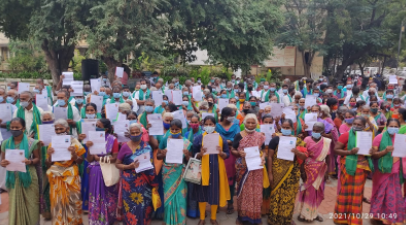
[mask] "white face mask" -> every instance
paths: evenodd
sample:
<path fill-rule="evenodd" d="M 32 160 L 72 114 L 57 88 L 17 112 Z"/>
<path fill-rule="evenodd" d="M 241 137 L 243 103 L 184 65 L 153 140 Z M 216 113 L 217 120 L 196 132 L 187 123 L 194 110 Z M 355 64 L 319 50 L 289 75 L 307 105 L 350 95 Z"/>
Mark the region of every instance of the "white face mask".
<path fill-rule="evenodd" d="M 205 125 L 204 130 L 209 134 L 210 134 L 214 132 L 215 128 L 216 127 L 206 126 Z"/>
<path fill-rule="evenodd" d="M 145 85 L 142 85 L 140 86 L 142 90 L 145 90 L 147 87 L 147 85 L 143 84 Z"/>

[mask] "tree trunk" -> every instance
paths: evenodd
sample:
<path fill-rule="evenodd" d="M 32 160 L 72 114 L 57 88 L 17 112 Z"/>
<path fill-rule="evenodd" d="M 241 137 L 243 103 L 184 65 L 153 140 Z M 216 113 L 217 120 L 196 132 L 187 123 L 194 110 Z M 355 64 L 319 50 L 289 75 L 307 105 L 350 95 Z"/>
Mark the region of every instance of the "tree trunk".
<path fill-rule="evenodd" d="M 308 78 L 311 78 L 311 68 L 312 60 L 313 56 L 312 58 L 309 52 L 309 58 L 308 62 L 306 62 L 305 55 L 306 53 L 305 52 L 301 52 L 302 54 L 303 68 L 304 72 L 304 76 Z"/>
<path fill-rule="evenodd" d="M 107 66 L 108 72 L 108 77 L 111 84 L 114 81 L 115 77 L 115 73 L 116 67 L 121 67 L 122 65 L 122 63 L 114 59 L 114 57 L 102 57 L 102 59 Z"/>
<path fill-rule="evenodd" d="M 387 58 L 386 54 L 384 57 L 384 59 L 382 65 L 382 67 L 380 71 L 379 72 L 381 75 L 382 76 L 384 71 L 385 65 Z"/>

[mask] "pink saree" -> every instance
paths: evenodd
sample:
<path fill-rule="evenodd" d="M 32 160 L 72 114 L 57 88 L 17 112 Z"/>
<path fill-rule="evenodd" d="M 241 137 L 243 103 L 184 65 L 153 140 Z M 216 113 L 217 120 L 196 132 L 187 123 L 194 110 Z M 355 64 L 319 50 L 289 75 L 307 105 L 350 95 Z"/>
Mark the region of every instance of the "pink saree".
<path fill-rule="evenodd" d="M 316 143 L 311 137 L 307 137 L 303 140 L 306 144 L 308 150 L 309 156 L 305 161 L 304 167 L 305 171 L 307 177 L 305 182 L 301 185 L 299 195 L 299 207 L 300 217 L 308 221 L 312 221 L 317 218 L 317 210 L 321 203 L 324 198 L 324 176 L 327 171 L 327 165 L 325 159 L 329 152 L 331 143 L 331 139 L 326 138 L 322 137 L 323 138 Z"/>
<path fill-rule="evenodd" d="M 337 157 L 334 152 L 334 148 L 337 141 L 338 141 L 339 135 L 338 131 L 333 120 L 330 118 L 326 118 L 325 120 L 333 126 L 333 129 L 331 131 L 332 137 L 332 141 L 330 146 L 329 155 L 327 160 L 328 166 L 328 172 L 331 176 L 332 175 L 336 174 L 336 167 Z"/>

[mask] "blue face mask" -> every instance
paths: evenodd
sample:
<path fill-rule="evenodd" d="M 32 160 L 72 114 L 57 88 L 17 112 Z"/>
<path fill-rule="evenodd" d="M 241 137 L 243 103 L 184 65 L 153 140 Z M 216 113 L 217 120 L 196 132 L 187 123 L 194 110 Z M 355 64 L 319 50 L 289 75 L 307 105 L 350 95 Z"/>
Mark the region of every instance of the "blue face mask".
<path fill-rule="evenodd" d="M 20 106 L 23 106 L 21 107 L 26 108 L 29 104 L 29 102 L 20 102 Z"/>
<path fill-rule="evenodd" d="M 239 92 L 239 89 L 234 89 L 235 92 Z"/>
<path fill-rule="evenodd" d="M 130 120 L 130 125 L 134 123 L 137 123 L 137 120 Z"/>
<path fill-rule="evenodd" d="M 320 86 L 316 86 L 318 87 L 316 88 L 320 90 Z"/>
<path fill-rule="evenodd" d="M 185 91 L 187 92 L 183 92 L 183 95 L 187 95 L 185 96 L 189 95 L 189 92 Z"/>
<path fill-rule="evenodd" d="M 223 94 L 219 97 L 223 98 L 227 98 L 227 95 L 225 94 Z"/>
<path fill-rule="evenodd" d="M 39 93 L 41 92 L 37 89 L 33 89 L 33 92 L 38 93 Z"/>
<path fill-rule="evenodd" d="M 316 139 L 320 139 L 321 135 L 321 133 L 318 133 L 312 132 L 312 137 Z"/>
<path fill-rule="evenodd" d="M 178 134 L 173 134 L 171 131 L 170 133 L 173 138 L 178 138 L 181 134 L 181 132 L 177 133 Z"/>
<path fill-rule="evenodd" d="M 103 81 L 106 82 L 107 82 L 107 78 L 103 78 Z"/>
<path fill-rule="evenodd" d="M 282 91 L 285 95 L 288 91 L 287 89 L 283 89 Z"/>
<path fill-rule="evenodd" d="M 319 97 L 319 93 L 313 93 L 313 96 L 318 97 Z"/>
<path fill-rule="evenodd" d="M 170 127 L 170 123 L 167 123 L 163 122 L 164 129 L 168 130 Z"/>
<path fill-rule="evenodd" d="M 59 106 L 65 106 L 66 104 L 65 100 L 59 99 L 58 98 L 57 102 Z"/>
<path fill-rule="evenodd" d="M 42 124 L 53 124 L 55 122 L 53 121 L 45 121 L 47 122 L 42 121 Z"/>
<path fill-rule="evenodd" d="M 393 135 L 398 133 L 399 132 L 399 128 L 393 127 L 388 127 L 388 129 L 387 130 L 390 135 Z"/>
<path fill-rule="evenodd" d="M 132 94 L 129 92 L 124 92 L 122 94 L 124 97 L 128 97 Z"/>
<path fill-rule="evenodd" d="M 353 85 L 349 84 L 348 83 L 347 88 L 352 88 L 352 86 Z"/>
<path fill-rule="evenodd" d="M 7 103 L 13 103 L 14 102 L 14 98 L 9 96 L 6 98 Z"/>
<path fill-rule="evenodd" d="M 121 97 L 121 93 L 113 93 L 113 97 L 118 99 L 119 98 Z"/>
<path fill-rule="evenodd" d="M 276 89 L 274 87 L 270 87 L 270 91 L 274 92 Z"/>
<path fill-rule="evenodd" d="M 4 97 L 2 96 L 0 96 L 0 103 L 3 103 L 4 101 Z"/>
<path fill-rule="evenodd" d="M 353 118 L 345 118 L 345 122 L 348 124 L 352 124 L 354 120 L 354 116 Z"/>
<path fill-rule="evenodd" d="M 153 112 L 154 109 L 153 106 L 145 106 L 145 110 L 148 114 L 149 113 Z"/>
<path fill-rule="evenodd" d="M 167 100 L 163 100 L 163 101 L 167 106 L 169 103 L 169 101 Z"/>
<path fill-rule="evenodd" d="M 287 130 L 282 128 L 281 131 L 284 136 L 288 136 L 291 135 L 291 130 Z"/>
<path fill-rule="evenodd" d="M 105 129 L 103 128 L 96 127 L 96 131 L 105 131 Z"/>
<path fill-rule="evenodd" d="M 182 103 L 184 106 L 188 106 L 189 104 L 189 102 L 187 101 L 182 101 Z"/>
<path fill-rule="evenodd" d="M 98 96 L 105 96 L 105 92 L 99 92 Z"/>
<path fill-rule="evenodd" d="M 86 118 L 89 119 L 95 119 L 96 115 L 94 114 L 86 114 Z"/>
<path fill-rule="evenodd" d="M 76 103 L 81 104 L 83 104 L 84 99 L 80 98 L 76 99 L 75 98 Z"/>
<path fill-rule="evenodd" d="M 387 96 L 386 94 L 386 98 L 391 99 L 393 99 L 393 95 L 392 94 L 388 94 Z"/>

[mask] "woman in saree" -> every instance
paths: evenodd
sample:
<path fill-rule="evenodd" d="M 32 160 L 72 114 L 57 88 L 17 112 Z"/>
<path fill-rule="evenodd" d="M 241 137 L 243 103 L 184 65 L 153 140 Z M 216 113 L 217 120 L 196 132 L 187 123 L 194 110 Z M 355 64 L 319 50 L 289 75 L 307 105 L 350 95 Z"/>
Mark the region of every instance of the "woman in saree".
<path fill-rule="evenodd" d="M 324 198 L 325 175 L 328 175 L 328 165 L 325 160 L 330 151 L 331 139 L 323 137 L 321 136 L 324 132 L 324 124 L 320 122 L 316 122 L 313 127 L 312 137 L 307 137 L 303 140 L 306 144 L 309 156 L 305 161 L 303 166 L 304 170 L 300 172 L 306 174 L 301 178 L 305 177 L 299 193 L 299 213 L 298 221 L 307 221 L 312 222 L 313 220 L 317 220 L 323 223 L 323 218 L 318 214 L 317 210 Z"/>
<path fill-rule="evenodd" d="M 376 136 L 374 140 L 371 154 L 373 159 L 378 159 L 378 167 L 375 172 L 372 179 L 373 184 L 370 213 L 372 214 L 374 219 L 380 220 L 385 224 L 403 224 L 406 219 L 406 213 L 404 201 L 402 197 L 402 189 L 401 187 L 404 179 L 403 176 L 403 164 L 399 157 L 392 157 L 392 153 L 394 149 L 393 143 L 395 135 L 399 132 L 400 122 L 396 119 L 389 119 L 387 123 L 387 130 Z"/>
<path fill-rule="evenodd" d="M 29 137 L 24 133 L 26 125 L 24 120 L 18 117 L 15 117 L 10 122 L 10 130 L 12 137 L 2 142 L 1 149 L 1 156 L 2 160 L 0 166 L 5 167 L 11 163 L 6 158 L 6 152 L 16 150 L 24 150 L 24 158 L 26 172 L 22 172 L 6 171 L 6 186 L 8 190 L 9 200 L 9 211 L 8 215 L 9 225 L 23 224 L 26 225 L 40 225 L 40 200 L 39 196 L 40 192 L 39 185 L 39 177 L 41 176 L 36 169 L 36 165 L 40 165 L 40 146 L 37 141 Z"/>
<path fill-rule="evenodd" d="M 338 194 L 334 212 L 338 216 L 334 218 L 334 223 L 345 224 L 362 224 L 362 217 L 358 216 L 362 214 L 362 208 L 364 187 L 368 173 L 373 170 L 372 160 L 367 156 L 357 154 L 359 149 L 356 146 L 356 132 L 365 130 L 366 125 L 366 121 L 364 117 L 356 117 L 352 123 L 352 127 L 350 131 L 341 135 L 334 149 L 335 153 L 340 156 L 339 177 L 337 184 L 337 190 Z"/>
<path fill-rule="evenodd" d="M 379 103 L 376 101 L 374 101 L 369 103 L 371 112 L 370 114 L 374 119 L 378 127 L 378 132 L 375 134 L 377 135 L 381 133 L 385 127 L 387 120 L 384 114 L 385 113 L 382 113 L 379 107 Z"/>
<path fill-rule="evenodd" d="M 356 115 L 356 112 L 349 110 L 347 110 L 344 114 L 344 124 L 343 122 L 339 129 L 340 134 L 343 134 L 349 132 L 352 126 L 354 119 Z"/>
<path fill-rule="evenodd" d="M 47 154 L 47 163 L 50 167 L 47 172 L 50 188 L 51 211 L 52 217 L 52 223 L 55 225 L 79 225 L 83 224 L 82 217 L 82 204 L 80 186 L 81 188 L 81 182 L 78 165 L 82 163 L 84 159 L 83 156 L 86 151 L 79 141 L 71 136 L 71 145 L 67 150 L 71 152 L 71 159 L 66 161 L 58 161 L 56 162 L 52 161 L 52 157 L 55 151 L 51 143 L 48 147 Z M 58 135 L 69 135 L 70 130 L 69 125 L 65 119 L 59 119 L 54 123 L 55 129 L 55 133 Z"/>
<path fill-rule="evenodd" d="M 264 147 L 265 136 L 261 133 L 256 131 L 257 124 L 259 123 L 255 114 L 247 114 L 244 120 L 245 129 L 235 136 L 233 144 L 233 154 L 237 156 L 236 164 L 237 198 L 238 217 L 236 223 L 237 224 L 249 223 L 252 224 L 261 224 L 261 210 L 263 199 L 262 191 L 256 191 L 269 187 L 269 179 L 267 176 L 266 168 L 258 169 L 249 171 L 245 160 L 246 152 L 246 148 L 255 147 L 260 153 L 262 162 L 259 166 L 263 166 L 265 159 L 264 160 L 265 155 L 262 151 Z"/>
<path fill-rule="evenodd" d="M 281 225 L 291 224 L 294 207 L 297 194 L 299 189 L 300 169 L 298 159 L 305 160 L 307 156 L 306 152 L 299 151 L 298 148 L 306 145 L 300 138 L 296 138 L 296 147 L 291 150 L 295 155 L 295 157 L 293 161 L 278 159 L 278 149 L 280 137 L 276 136 L 269 142 L 268 167 L 268 173 L 271 189 L 271 197 L 270 211 L 268 217 L 268 224 Z M 285 119 L 281 126 L 281 131 L 283 136 L 292 137 L 293 122 L 289 119 Z"/>
<path fill-rule="evenodd" d="M 104 181 L 103 176 L 99 162 L 102 157 L 105 162 L 109 158 L 110 163 L 115 163 L 118 153 L 119 148 L 117 140 L 112 134 L 112 127 L 109 119 L 99 119 L 96 124 L 96 131 L 105 131 L 106 153 L 101 155 L 94 155 L 89 152 L 87 155 L 87 160 L 89 164 L 88 168 L 89 172 L 89 225 L 112 225 L 115 221 L 118 193 L 118 185 L 114 185 L 109 187 L 106 186 Z M 89 150 L 93 145 L 93 141 L 87 141 L 86 145 Z"/>
<path fill-rule="evenodd" d="M 300 116 L 299 111 L 299 106 L 295 104 L 291 104 L 292 106 L 292 108 L 296 115 L 297 120 L 296 121 L 293 125 L 294 127 L 293 131 L 293 135 L 302 139 L 304 139 L 305 135 L 305 130 L 307 127 L 304 121 Z M 284 113 L 283 115 L 282 114 L 284 120 Z"/>
<path fill-rule="evenodd" d="M 233 141 L 235 136 L 240 132 L 240 126 L 236 123 L 234 123 L 234 119 L 236 114 L 236 111 L 230 108 L 226 107 L 222 109 L 221 114 L 222 116 L 220 122 L 216 124 L 216 132 L 217 132 L 226 138 L 229 147 L 232 146 Z M 232 214 L 234 211 L 233 200 L 235 189 L 235 176 L 236 172 L 235 163 L 236 159 L 234 155 L 230 154 L 230 155 L 225 161 L 226 170 L 227 170 L 228 181 L 230 189 L 230 199 L 228 202 L 227 210 L 227 214 Z"/>
<path fill-rule="evenodd" d="M 138 173 L 135 169 L 139 168 L 139 161 L 135 158 L 145 154 L 149 154 L 152 160 L 153 154 L 152 148 L 145 142 L 141 139 L 143 134 L 141 124 L 135 123 L 131 124 L 129 129 L 130 137 L 130 141 L 123 143 L 116 160 L 116 167 L 123 172 L 121 177 L 123 183 L 122 187 L 123 205 L 123 221 L 125 225 L 140 224 L 150 224 L 153 210 L 152 191 L 153 187 L 157 186 L 156 177 L 154 169 L 146 170 Z"/>
<path fill-rule="evenodd" d="M 189 140 L 181 135 L 182 127 L 182 123 L 179 119 L 174 119 L 170 125 L 170 135 L 161 142 L 159 148 L 160 150 L 157 156 L 158 160 L 164 160 L 162 171 L 163 182 L 164 192 L 164 223 L 167 225 L 182 225 L 186 224 L 186 217 L 187 203 L 186 199 L 187 193 L 187 185 L 182 176 L 185 168 L 185 165 L 188 161 L 190 157 L 190 149 L 192 145 Z M 183 140 L 183 164 L 170 163 L 166 163 L 165 159 L 167 152 L 167 142 L 171 139 L 178 139 Z"/>
<path fill-rule="evenodd" d="M 192 192 L 194 199 L 198 202 L 200 215 L 200 220 L 198 225 L 205 225 L 205 219 L 206 205 L 207 203 L 211 205 L 211 215 L 210 220 L 211 224 L 218 224 L 217 220 L 217 210 L 219 206 L 222 207 L 226 206 L 227 202 L 230 198 L 230 193 L 224 160 L 229 156 L 229 149 L 225 138 L 220 134 L 217 147 L 219 154 L 203 155 L 207 150 L 203 141 L 204 137 L 209 134 L 216 133 L 215 128 L 215 118 L 212 116 L 207 116 L 203 121 L 204 129 L 204 133 L 199 135 L 194 139 L 193 146 L 193 152 L 198 159 L 202 159 L 202 181 L 201 185 L 194 185 L 193 189 L 187 191 Z"/>
<path fill-rule="evenodd" d="M 334 148 L 337 141 L 339 137 L 338 130 L 335 125 L 334 121 L 332 120 L 330 112 L 330 108 L 326 105 L 321 105 L 321 118 L 331 125 L 333 127 L 330 131 L 330 136 L 325 136 L 323 131 L 323 137 L 329 138 L 331 141 L 330 149 L 328 154 L 326 158 L 326 162 L 328 163 L 328 175 L 336 175 L 336 156 L 334 153 Z"/>

